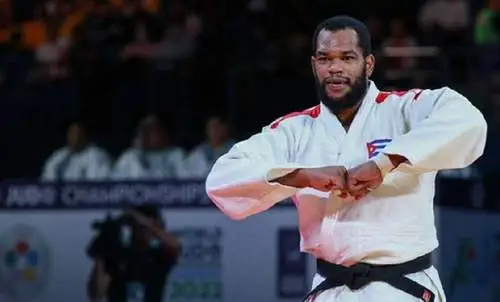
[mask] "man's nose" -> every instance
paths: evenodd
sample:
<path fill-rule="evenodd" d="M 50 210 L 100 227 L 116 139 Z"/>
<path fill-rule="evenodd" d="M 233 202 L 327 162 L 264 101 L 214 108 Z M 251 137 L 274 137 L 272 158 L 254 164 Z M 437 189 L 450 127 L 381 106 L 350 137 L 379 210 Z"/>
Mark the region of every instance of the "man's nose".
<path fill-rule="evenodd" d="M 343 71 L 344 67 L 343 61 L 339 59 L 333 59 L 329 61 L 328 71 L 331 73 L 339 73 Z"/>

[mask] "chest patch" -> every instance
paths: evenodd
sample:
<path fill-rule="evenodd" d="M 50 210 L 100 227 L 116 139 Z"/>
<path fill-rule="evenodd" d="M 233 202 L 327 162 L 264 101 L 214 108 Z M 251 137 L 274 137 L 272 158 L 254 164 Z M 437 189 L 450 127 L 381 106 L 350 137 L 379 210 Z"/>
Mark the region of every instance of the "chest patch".
<path fill-rule="evenodd" d="M 376 139 L 366 144 L 367 148 L 368 158 L 371 158 L 379 154 L 392 140 L 393 139 Z"/>

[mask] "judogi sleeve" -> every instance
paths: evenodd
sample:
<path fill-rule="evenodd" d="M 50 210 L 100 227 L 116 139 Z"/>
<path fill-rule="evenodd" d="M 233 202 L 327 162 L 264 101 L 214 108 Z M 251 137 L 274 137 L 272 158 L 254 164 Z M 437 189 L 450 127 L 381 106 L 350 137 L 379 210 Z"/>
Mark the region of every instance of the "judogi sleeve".
<path fill-rule="evenodd" d="M 407 133 L 394 139 L 385 149 L 383 153 L 402 155 L 410 162 L 403 165 L 405 170 L 409 169 L 416 172 L 429 172 L 444 169 L 454 169 L 463 168 L 471 164 L 482 155 L 485 146 L 487 130 L 487 125 L 481 112 L 468 101 L 464 96 L 448 87 L 435 90 L 426 90 L 416 94 L 414 98 L 404 98 L 402 105 L 403 114 L 409 129 Z"/>
<path fill-rule="evenodd" d="M 229 152 L 219 158 L 212 168 L 206 180 L 206 190 L 209 196 L 219 209 L 232 219 L 242 219 L 266 210 L 278 202 L 291 196 L 297 192 L 296 188 L 285 186 L 271 180 L 285 175 L 300 167 L 292 162 L 295 142 L 294 133 L 288 126 L 283 124 L 274 129 L 264 128 L 262 132 L 234 145 Z"/>

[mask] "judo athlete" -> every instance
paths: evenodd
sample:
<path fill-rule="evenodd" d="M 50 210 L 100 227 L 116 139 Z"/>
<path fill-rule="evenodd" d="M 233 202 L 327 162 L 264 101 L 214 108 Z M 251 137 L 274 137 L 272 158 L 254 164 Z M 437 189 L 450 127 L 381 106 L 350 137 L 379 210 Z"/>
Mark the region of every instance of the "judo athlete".
<path fill-rule="evenodd" d="M 220 210 L 231 218 L 239 220 L 266 210 L 283 199 L 293 197 L 297 209 L 302 251 L 312 254 L 317 260 L 317 273 L 313 279 L 312 289 L 304 301 L 327 302 L 335 301 L 388 302 L 424 301 L 442 302 L 446 299 L 438 273 L 431 263 L 430 254 L 438 245 L 434 221 L 433 202 L 436 173 L 440 170 L 466 167 L 482 155 L 486 138 L 487 126 L 482 114 L 462 95 L 448 87 L 432 90 L 415 89 L 404 92 L 381 92 L 369 78 L 375 68 L 375 59 L 371 52 L 370 34 L 364 24 L 348 16 L 337 16 L 324 21 L 318 26 L 313 39 L 312 69 L 316 79 L 320 104 L 302 112 L 286 115 L 264 128 L 262 132 L 236 144 L 229 152 L 217 160 L 206 181 L 206 192 Z"/>

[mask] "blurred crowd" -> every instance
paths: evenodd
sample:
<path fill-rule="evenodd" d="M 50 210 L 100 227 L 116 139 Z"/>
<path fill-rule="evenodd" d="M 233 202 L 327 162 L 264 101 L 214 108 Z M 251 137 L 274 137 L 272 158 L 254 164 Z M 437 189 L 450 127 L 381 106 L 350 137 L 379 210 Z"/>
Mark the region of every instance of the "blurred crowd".
<path fill-rule="evenodd" d="M 85 181 L 108 180 L 143 180 L 184 179 L 195 180 L 204 179 L 217 158 L 228 151 L 234 143 L 230 137 L 230 131 L 228 123 L 224 116 L 216 115 L 210 116 L 206 122 L 206 139 L 188 153 L 171 141 L 169 133 L 158 118 L 152 114 L 144 118 L 139 124 L 129 147 L 115 159 L 104 149 L 93 143 L 88 136 L 85 124 L 78 122 L 72 123 L 68 128 L 66 146 L 56 150 L 45 162 L 41 177 L 42 181 Z"/>
<path fill-rule="evenodd" d="M 33 178 L 56 179 L 60 177 L 81 178 L 121 178 L 162 177 L 191 178 L 203 177 L 217 156 L 229 148 L 234 139 L 244 138 L 285 113 L 309 107 L 317 103 L 309 62 L 312 32 L 319 21 L 332 15 L 349 14 L 366 21 L 371 31 L 377 63 L 374 79 L 380 89 L 431 88 L 442 85 L 451 86 L 464 94 L 484 112 L 489 122 L 490 132 L 486 155 L 471 171 L 442 173 L 450 177 L 467 177 L 480 174 L 496 175 L 500 169 L 500 162 L 495 154 L 499 147 L 500 93 L 500 0 L 432 0 L 410 1 L 401 7 L 396 0 L 370 1 L 279 1 L 275 0 L 207 1 L 183 0 L 0 0 L 0 139 L 4 147 L 0 152 L 4 178 Z M 67 146 L 54 152 L 66 141 L 63 135 L 70 121 Z"/>

